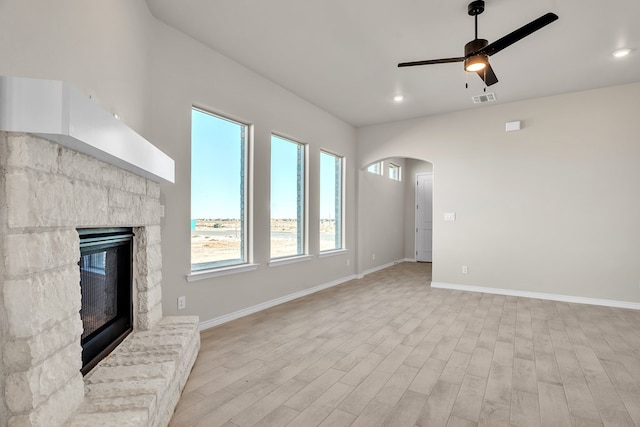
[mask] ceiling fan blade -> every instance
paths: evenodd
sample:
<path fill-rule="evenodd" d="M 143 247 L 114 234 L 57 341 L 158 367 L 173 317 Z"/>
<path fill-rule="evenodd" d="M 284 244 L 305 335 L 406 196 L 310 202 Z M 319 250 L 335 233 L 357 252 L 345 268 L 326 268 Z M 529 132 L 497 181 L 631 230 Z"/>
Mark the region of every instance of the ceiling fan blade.
<path fill-rule="evenodd" d="M 498 80 L 490 64 L 486 64 L 488 65 L 482 70 L 477 71 L 477 73 L 480 77 L 485 83 L 486 86 L 490 86 L 498 82 Z"/>
<path fill-rule="evenodd" d="M 553 13 L 548 13 L 527 24 L 499 39 L 488 45 L 479 51 L 478 53 L 483 53 L 490 56 L 506 48 L 527 36 L 553 22 L 557 20 L 558 16 Z"/>
<path fill-rule="evenodd" d="M 427 60 L 411 62 L 398 63 L 398 67 L 404 67 L 425 65 L 448 63 L 458 62 L 462 62 L 466 59 L 463 57 L 456 57 L 454 58 L 447 58 L 432 60 Z"/>

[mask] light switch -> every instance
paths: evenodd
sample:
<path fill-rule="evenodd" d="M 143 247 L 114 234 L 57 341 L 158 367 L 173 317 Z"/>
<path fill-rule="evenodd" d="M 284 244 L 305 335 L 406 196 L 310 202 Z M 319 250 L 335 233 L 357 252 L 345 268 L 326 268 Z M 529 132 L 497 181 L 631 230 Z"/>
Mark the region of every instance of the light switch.
<path fill-rule="evenodd" d="M 444 220 L 447 221 L 455 221 L 456 219 L 456 213 L 444 213 Z"/>

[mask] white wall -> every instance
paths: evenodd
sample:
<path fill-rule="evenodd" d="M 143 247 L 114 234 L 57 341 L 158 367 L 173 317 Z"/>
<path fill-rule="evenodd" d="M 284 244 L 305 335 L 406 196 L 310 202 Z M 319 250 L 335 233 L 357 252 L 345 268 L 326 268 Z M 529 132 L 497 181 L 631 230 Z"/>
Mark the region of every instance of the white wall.
<path fill-rule="evenodd" d="M 187 309 L 178 314 L 198 314 L 203 322 L 252 306 L 310 288 L 354 275 L 356 251 L 355 230 L 356 206 L 355 130 L 350 126 L 256 74 L 160 22 L 156 22 L 153 31 L 152 72 L 151 76 L 152 98 L 152 141 L 176 161 L 176 184 L 162 186 L 162 195 L 166 210 L 163 227 L 163 306 L 165 314 L 177 314 L 176 302 L 177 296 L 186 296 Z M 258 270 L 187 283 L 186 277 L 190 267 L 190 117 L 192 104 L 253 125 L 254 133 L 253 159 L 254 163 L 253 188 L 253 210 L 254 262 L 259 264 Z M 272 131 L 309 144 L 309 167 L 309 245 L 313 260 L 269 268 L 270 202 L 270 137 Z M 319 162 L 320 148 L 346 156 L 346 243 L 349 253 L 326 258 L 318 258 L 319 235 Z"/>
<path fill-rule="evenodd" d="M 640 302 L 640 170 L 637 163 L 640 158 L 640 122 L 637 117 L 640 110 L 640 83 L 500 105 L 486 105 L 466 111 L 362 128 L 358 130 L 359 167 L 378 159 L 395 156 L 427 159 L 434 163 L 434 253 L 433 280 L 439 282 L 635 302 Z M 504 122 L 522 119 L 524 127 L 520 132 L 504 133 Z M 443 212 L 456 212 L 456 222 L 443 222 Z M 469 275 L 461 274 L 461 265 L 469 265 Z"/>
<path fill-rule="evenodd" d="M 359 173 L 358 195 L 359 199 L 359 226 L 361 233 L 359 244 L 361 260 L 359 264 L 360 272 L 365 272 L 404 258 L 405 208 L 405 181 L 395 181 L 390 179 L 388 174 L 390 161 L 400 166 L 404 174 L 405 166 L 405 159 L 395 158 L 383 159 L 383 174 L 379 175 L 368 172 L 365 167 Z"/>
<path fill-rule="evenodd" d="M 146 116 L 149 96 L 148 75 L 149 28 L 152 18 L 144 1 L 110 0 L 106 2 L 91 2 L 79 0 L 43 1 L 2 0 L 0 6 L 0 75 L 8 76 L 40 78 L 67 81 L 95 99 L 106 110 L 117 113 L 125 123 L 144 136 L 147 132 Z"/>

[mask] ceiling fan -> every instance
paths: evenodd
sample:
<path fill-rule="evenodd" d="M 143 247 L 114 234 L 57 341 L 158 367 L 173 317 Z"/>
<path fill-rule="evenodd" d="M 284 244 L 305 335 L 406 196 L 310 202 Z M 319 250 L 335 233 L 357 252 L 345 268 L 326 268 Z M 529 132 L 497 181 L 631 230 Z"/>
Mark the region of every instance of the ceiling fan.
<path fill-rule="evenodd" d="M 478 15 L 484 11 L 485 2 L 482 0 L 474 0 L 468 6 L 468 14 L 475 17 L 475 39 L 465 44 L 465 54 L 461 57 L 457 57 L 399 63 L 397 67 L 407 67 L 411 66 L 459 62 L 464 62 L 464 71 L 477 73 L 484 82 L 487 87 L 499 82 L 489 62 L 488 57 L 506 48 L 527 36 L 553 22 L 559 18 L 555 13 L 548 13 L 536 19 L 501 38 L 489 44 L 487 40 L 478 38 Z"/>

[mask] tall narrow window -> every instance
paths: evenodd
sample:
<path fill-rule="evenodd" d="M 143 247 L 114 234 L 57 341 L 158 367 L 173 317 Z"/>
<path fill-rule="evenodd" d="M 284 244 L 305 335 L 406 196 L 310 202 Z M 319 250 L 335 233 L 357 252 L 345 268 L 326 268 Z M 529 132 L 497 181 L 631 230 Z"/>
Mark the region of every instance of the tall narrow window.
<path fill-rule="evenodd" d="M 383 168 L 383 164 L 382 160 L 372 164 L 367 167 L 367 171 L 374 174 L 381 175 L 382 175 Z"/>
<path fill-rule="evenodd" d="M 401 181 L 401 168 L 400 166 L 393 163 L 389 163 L 389 178 L 393 180 L 400 181 Z"/>
<path fill-rule="evenodd" d="M 300 255 L 305 254 L 305 145 L 278 136 L 272 135 L 271 142 L 271 259 Z"/>
<path fill-rule="evenodd" d="M 343 249 L 343 158 L 326 152 L 321 152 L 320 157 L 320 251 L 326 251 Z"/>
<path fill-rule="evenodd" d="M 191 270 L 195 271 L 245 263 L 247 258 L 246 249 L 247 229 L 246 225 L 247 165 L 247 142 L 248 126 L 225 118 L 193 108 L 192 113 L 191 182 Z"/>

